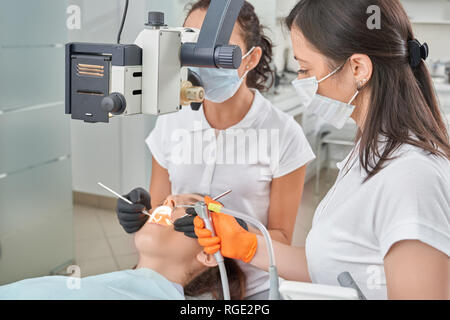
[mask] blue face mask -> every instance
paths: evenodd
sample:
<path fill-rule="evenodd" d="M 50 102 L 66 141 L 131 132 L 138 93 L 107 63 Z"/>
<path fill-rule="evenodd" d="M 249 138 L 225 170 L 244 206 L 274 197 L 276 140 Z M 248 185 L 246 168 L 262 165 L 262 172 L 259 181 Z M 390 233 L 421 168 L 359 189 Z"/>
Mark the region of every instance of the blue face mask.
<path fill-rule="evenodd" d="M 204 84 L 205 94 L 205 99 L 215 103 L 222 103 L 235 95 L 249 71 L 246 71 L 242 77 L 240 78 L 237 70 L 233 69 L 206 68 L 190 67 L 191 70 L 199 75 Z M 242 57 L 242 61 L 251 54 L 255 47 L 253 47 Z"/>

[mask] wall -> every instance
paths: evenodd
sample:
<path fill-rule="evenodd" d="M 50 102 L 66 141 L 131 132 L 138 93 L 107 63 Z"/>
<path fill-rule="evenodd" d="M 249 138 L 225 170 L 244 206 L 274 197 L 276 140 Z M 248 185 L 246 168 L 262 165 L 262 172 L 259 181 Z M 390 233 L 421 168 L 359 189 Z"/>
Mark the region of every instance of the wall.
<path fill-rule="evenodd" d="M 108 192 L 98 187 L 97 182 L 102 182 L 121 193 L 125 193 L 137 186 L 148 187 L 151 168 L 151 157 L 145 145 L 144 140 L 154 126 L 155 118 L 149 116 L 113 117 L 109 124 L 89 124 L 78 121 L 71 120 L 73 163 L 73 190 L 100 195 L 111 196 Z M 78 5 L 81 9 L 82 17 L 81 29 L 70 31 L 69 38 L 71 42 L 80 41 L 86 42 L 115 43 L 125 1 L 97 0 L 73 0 L 69 3 Z M 146 1 L 142 0 L 132 0 L 129 6 L 128 15 L 121 38 L 121 43 L 133 43 L 138 34 L 143 28 L 147 16 Z"/>
<path fill-rule="evenodd" d="M 450 61 L 450 1 L 446 0 L 430 0 L 426 1 L 414 0 L 403 0 L 402 2 L 413 24 L 414 31 L 417 39 L 422 42 L 427 42 L 430 47 L 430 60 L 443 60 Z"/>
<path fill-rule="evenodd" d="M 64 44 L 67 40 L 67 30 L 65 26 L 66 10 L 66 1 L 56 0 L 27 1 L 22 0 L 7 0 L 2 2 L 0 13 L 0 285 L 28 277 L 47 275 L 52 271 L 72 261 L 74 254 L 72 213 L 71 168 L 69 121 L 64 112 Z"/>

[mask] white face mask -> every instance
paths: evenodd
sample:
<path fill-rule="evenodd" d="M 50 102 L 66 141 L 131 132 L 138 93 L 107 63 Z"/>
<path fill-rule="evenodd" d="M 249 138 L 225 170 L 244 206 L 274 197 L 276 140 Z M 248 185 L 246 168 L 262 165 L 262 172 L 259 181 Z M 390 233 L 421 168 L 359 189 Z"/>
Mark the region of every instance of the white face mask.
<path fill-rule="evenodd" d="M 342 129 L 356 107 L 351 104 L 359 93 L 359 89 L 347 104 L 340 101 L 336 100 L 317 94 L 319 83 L 324 81 L 338 72 L 343 66 L 342 65 L 325 77 L 318 81 L 314 75 L 314 77 L 303 79 L 297 79 L 292 82 L 293 85 L 304 106 L 312 109 L 312 112 L 323 119 L 330 124 L 334 126 L 338 129 Z"/>
<path fill-rule="evenodd" d="M 238 71 L 234 69 L 206 68 L 190 67 L 191 70 L 199 75 L 204 84 L 205 94 L 205 99 L 215 103 L 222 103 L 234 96 L 242 84 L 243 81 L 248 74 L 250 70 L 246 71 L 243 76 L 239 79 Z M 242 57 L 242 61 L 251 54 L 255 47 L 253 47 Z"/>

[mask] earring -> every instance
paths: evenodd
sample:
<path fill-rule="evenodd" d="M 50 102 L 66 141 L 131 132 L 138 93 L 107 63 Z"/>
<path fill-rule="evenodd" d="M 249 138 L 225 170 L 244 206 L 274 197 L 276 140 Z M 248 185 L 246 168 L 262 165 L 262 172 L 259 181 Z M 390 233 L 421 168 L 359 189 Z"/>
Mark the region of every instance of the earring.
<path fill-rule="evenodd" d="M 246 69 L 249 69 L 251 67 L 248 65 L 247 64 Z"/>
<path fill-rule="evenodd" d="M 362 79 L 364 80 L 360 80 L 358 83 L 358 90 L 361 90 L 365 84 L 366 84 L 368 80 L 366 79 Z"/>

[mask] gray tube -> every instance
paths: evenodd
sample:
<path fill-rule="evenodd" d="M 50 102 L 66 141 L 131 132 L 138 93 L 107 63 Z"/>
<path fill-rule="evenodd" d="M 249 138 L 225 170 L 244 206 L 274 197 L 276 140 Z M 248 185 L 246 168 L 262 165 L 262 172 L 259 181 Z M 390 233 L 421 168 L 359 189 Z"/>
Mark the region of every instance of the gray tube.
<path fill-rule="evenodd" d="M 218 261 L 218 265 L 221 277 L 221 281 L 223 289 L 223 294 L 224 300 L 228 300 L 232 299 L 230 297 L 229 284 L 226 270 L 225 265 L 223 260 L 220 264 Z"/>
<path fill-rule="evenodd" d="M 366 298 L 358 286 L 349 272 L 342 272 L 337 278 L 337 279 L 339 283 L 342 287 L 351 288 L 356 290 L 361 301 L 362 300 L 367 300 Z"/>
<path fill-rule="evenodd" d="M 236 211 L 229 209 L 222 208 L 221 211 L 223 213 L 243 220 L 253 225 L 259 229 L 262 233 L 265 239 L 269 253 L 269 257 L 270 265 L 269 269 L 270 281 L 270 285 L 269 300 L 280 300 L 279 285 L 279 281 L 278 274 L 275 261 L 275 256 L 273 247 L 272 240 L 268 231 L 264 225 L 258 220 L 250 216 L 242 214 Z"/>

